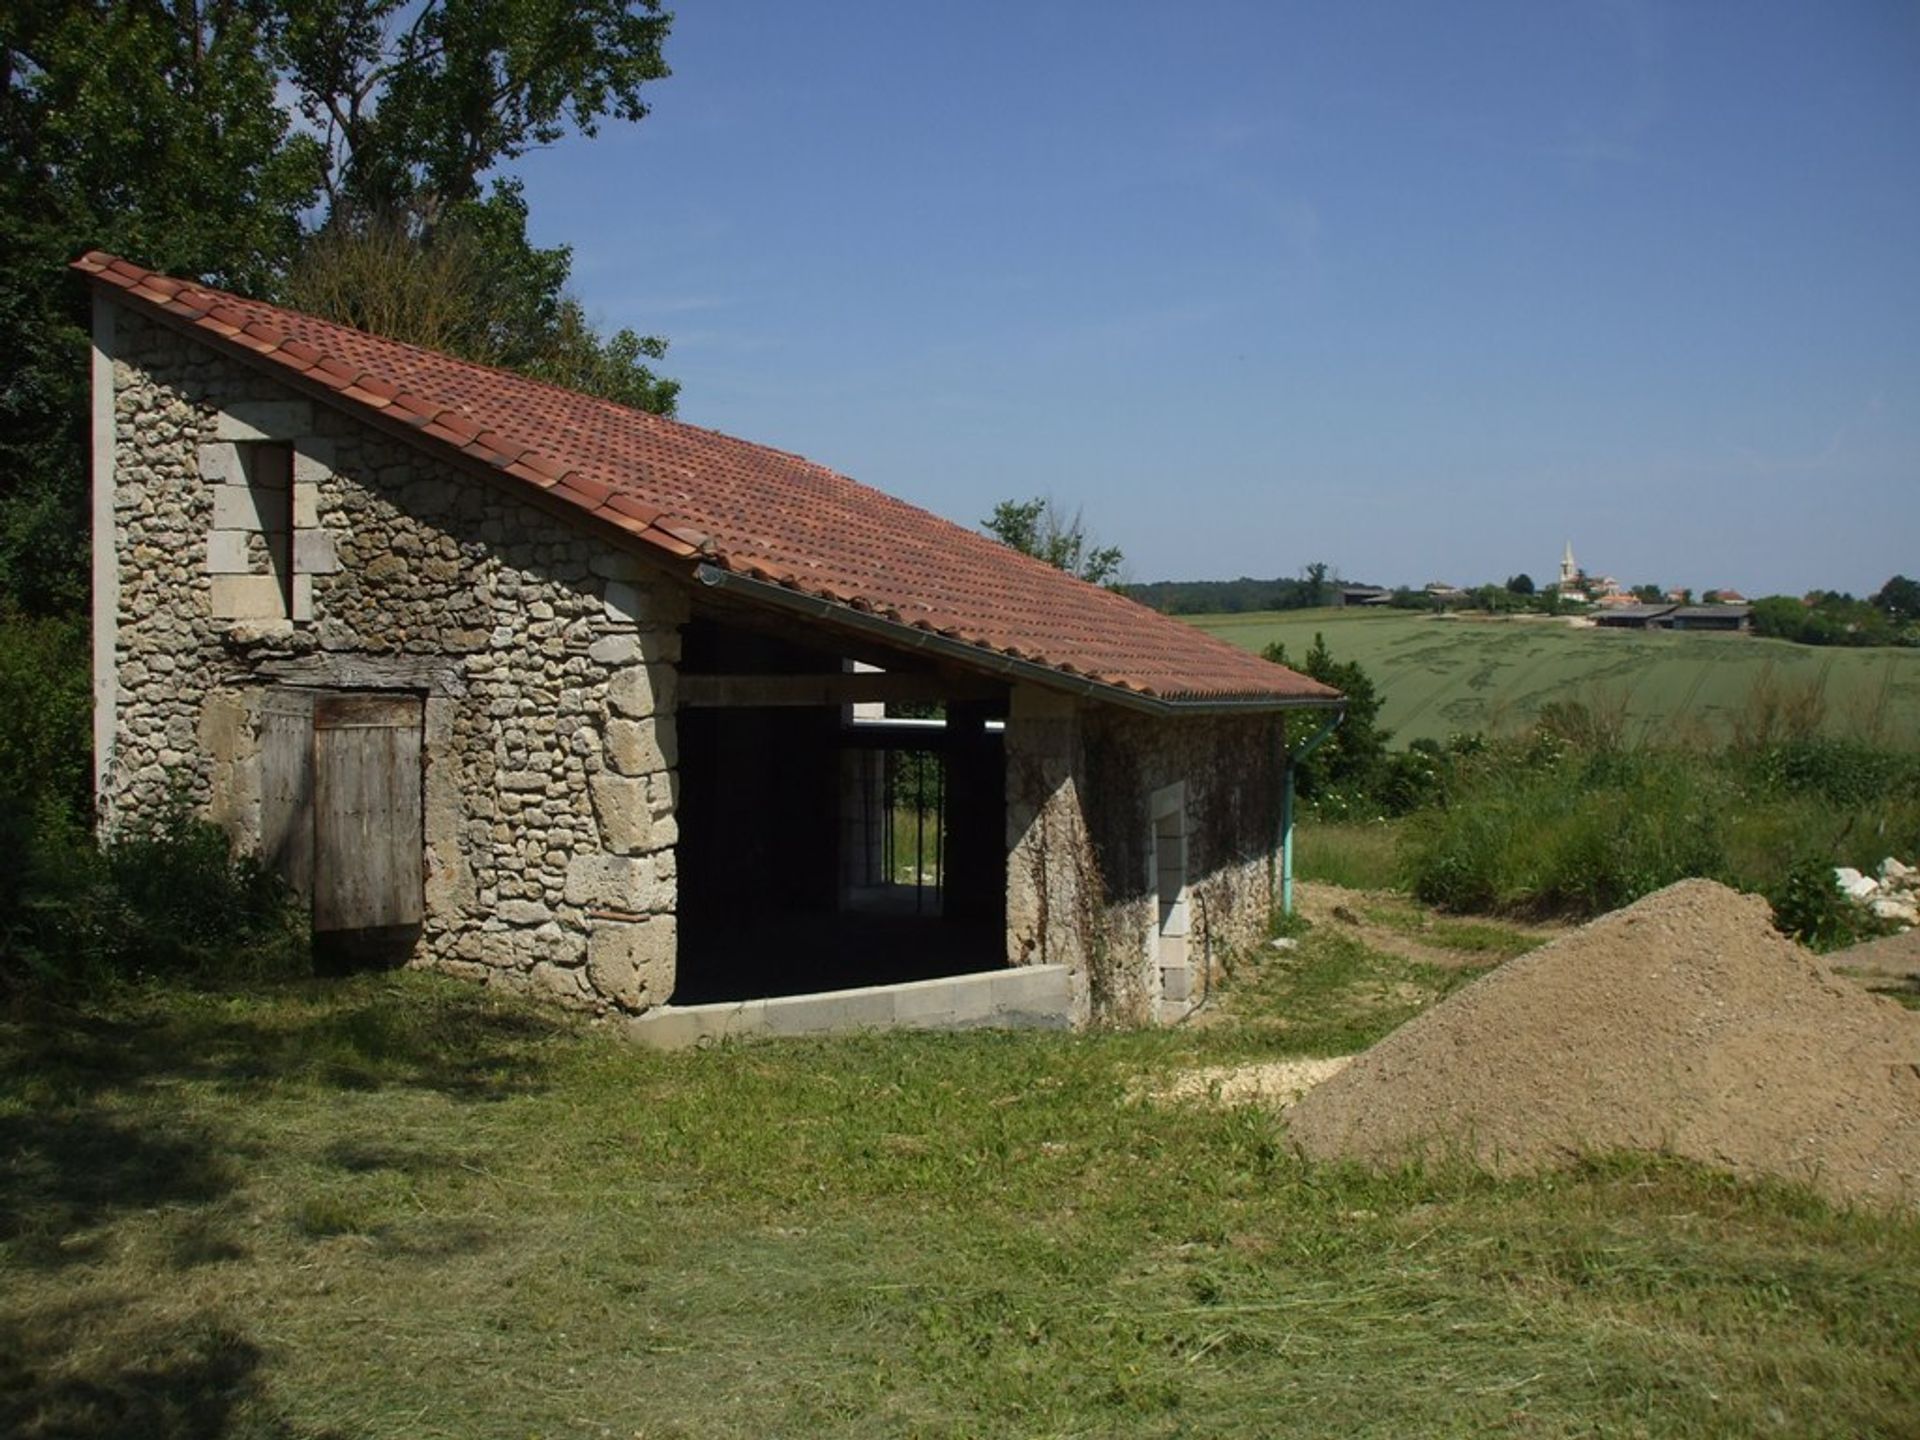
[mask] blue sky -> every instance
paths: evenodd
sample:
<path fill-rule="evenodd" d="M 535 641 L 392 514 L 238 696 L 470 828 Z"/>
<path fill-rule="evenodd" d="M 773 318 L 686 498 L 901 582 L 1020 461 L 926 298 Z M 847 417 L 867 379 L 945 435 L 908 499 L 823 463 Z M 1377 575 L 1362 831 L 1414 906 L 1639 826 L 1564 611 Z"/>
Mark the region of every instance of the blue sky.
<path fill-rule="evenodd" d="M 1137 4 L 1126 1 L 682 0 L 649 117 L 523 159 L 536 239 L 575 247 L 575 287 L 598 322 L 666 335 L 686 419 L 803 454 L 967 524 L 1004 498 L 1048 493 L 1125 551 L 1132 579 L 1274 577 L 1323 559 L 1349 578 L 1411 583 L 1550 576 L 1568 538 L 1583 563 L 1632 583 L 1870 591 L 1896 571 L 1920 576 L 1920 7 L 1910 3 Z"/>

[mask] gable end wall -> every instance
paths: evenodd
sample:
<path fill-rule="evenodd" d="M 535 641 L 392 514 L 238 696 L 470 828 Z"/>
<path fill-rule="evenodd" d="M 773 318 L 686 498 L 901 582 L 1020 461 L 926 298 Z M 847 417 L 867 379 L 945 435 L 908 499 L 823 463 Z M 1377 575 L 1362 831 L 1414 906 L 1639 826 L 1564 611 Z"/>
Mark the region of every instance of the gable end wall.
<path fill-rule="evenodd" d="M 111 373 L 111 408 L 96 403 L 96 526 L 111 522 L 110 545 L 96 544 L 98 778 L 103 823 L 113 827 L 157 812 L 176 788 L 248 847 L 261 839 L 260 705 L 273 688 L 409 690 L 425 697 L 425 918 L 414 961 L 535 989 L 586 1007 L 640 1011 L 671 993 L 675 946 L 674 691 L 685 582 L 476 476 L 422 453 L 128 308 L 114 306 L 96 326 L 96 379 Z M 294 617 L 276 600 L 263 533 L 249 518 L 236 447 L 261 439 L 294 445 Z"/>

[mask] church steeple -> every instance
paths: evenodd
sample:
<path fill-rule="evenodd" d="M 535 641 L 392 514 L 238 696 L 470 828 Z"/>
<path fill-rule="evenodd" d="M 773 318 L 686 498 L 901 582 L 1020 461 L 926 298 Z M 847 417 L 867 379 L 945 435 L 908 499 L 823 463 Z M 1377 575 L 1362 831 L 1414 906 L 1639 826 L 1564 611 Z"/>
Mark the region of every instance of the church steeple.
<path fill-rule="evenodd" d="M 1572 588 L 1579 577 L 1579 571 L 1574 556 L 1570 539 L 1566 543 L 1560 566 L 1559 587 L 1564 591 Z"/>

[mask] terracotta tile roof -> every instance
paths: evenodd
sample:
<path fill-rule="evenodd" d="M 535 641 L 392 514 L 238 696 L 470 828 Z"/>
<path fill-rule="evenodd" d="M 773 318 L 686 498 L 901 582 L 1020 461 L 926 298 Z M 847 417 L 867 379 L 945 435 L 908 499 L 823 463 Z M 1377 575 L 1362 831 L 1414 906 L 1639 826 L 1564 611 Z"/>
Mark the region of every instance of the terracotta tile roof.
<path fill-rule="evenodd" d="M 1327 702 L 1338 697 L 1323 685 L 797 456 L 156 273 L 95 251 L 73 266 L 128 303 L 308 387 L 321 387 L 340 408 L 411 428 L 423 448 L 460 454 L 598 518 L 666 556 L 700 562 L 1098 684 L 1168 701 Z"/>

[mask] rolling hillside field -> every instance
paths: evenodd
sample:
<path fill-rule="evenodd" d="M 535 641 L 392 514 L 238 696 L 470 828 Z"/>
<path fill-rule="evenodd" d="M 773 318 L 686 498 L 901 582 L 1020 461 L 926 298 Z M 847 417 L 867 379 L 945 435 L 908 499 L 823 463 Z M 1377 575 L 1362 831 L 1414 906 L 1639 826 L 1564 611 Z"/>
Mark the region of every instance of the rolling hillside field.
<path fill-rule="evenodd" d="M 1180 618 L 1255 652 L 1279 640 L 1298 661 L 1321 632 L 1336 659 L 1358 661 L 1386 698 L 1382 718 L 1397 747 L 1419 738 L 1441 739 L 1462 730 L 1511 731 L 1527 724 L 1543 704 L 1560 698 L 1625 712 L 1631 739 L 1694 738 L 1723 742 L 1759 692 L 1785 696 L 1819 694 L 1826 733 L 1906 748 L 1920 744 L 1920 650 L 1816 648 L 1741 635 L 1626 631 L 1574 627 L 1559 619 L 1434 616 L 1400 611 L 1322 609 Z"/>

